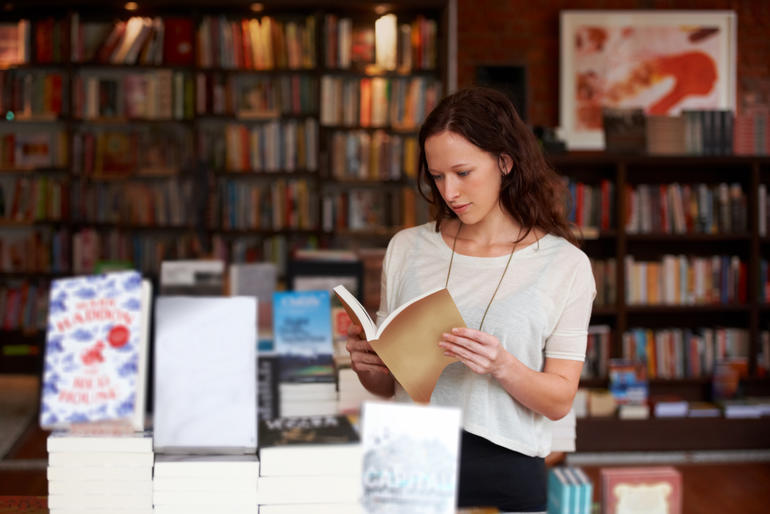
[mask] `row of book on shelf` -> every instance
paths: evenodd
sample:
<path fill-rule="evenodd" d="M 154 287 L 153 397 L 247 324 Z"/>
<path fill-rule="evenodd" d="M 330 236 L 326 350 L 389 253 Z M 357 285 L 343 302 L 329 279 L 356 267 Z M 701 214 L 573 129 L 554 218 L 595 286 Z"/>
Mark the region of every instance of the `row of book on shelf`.
<path fill-rule="evenodd" d="M 383 77 L 365 77 L 359 78 L 324 74 L 321 79 L 321 100 L 320 123 L 324 126 L 336 126 L 389 127 L 402 130 L 416 130 L 424 116 L 434 108 L 442 96 L 441 82 L 437 79 L 424 76 L 391 78 Z"/>
<path fill-rule="evenodd" d="M 625 221 L 626 233 L 703 233 L 707 234 L 728 233 L 742 233 L 748 230 L 747 197 L 740 184 L 734 183 L 704 184 L 706 183 L 680 184 L 675 182 L 667 184 L 641 184 L 627 187 L 625 192 L 627 213 Z"/>
<path fill-rule="evenodd" d="M 766 108 L 745 110 L 737 115 L 732 110 L 706 109 L 683 110 L 679 115 L 645 115 L 642 109 L 630 108 L 603 108 L 603 126 L 606 149 L 611 152 L 642 153 L 665 155 L 728 155 L 732 154 L 753 155 L 767 154 L 770 149 L 768 145 L 768 126 L 770 122 Z"/>
<path fill-rule="evenodd" d="M 115 20 L 82 19 L 77 12 L 59 20 L 51 17 L 31 21 L 27 19 L 4 23 L 1 31 L 6 49 L 0 62 L 6 66 L 34 62 L 40 64 L 70 62 L 93 62 L 105 64 L 128 64 L 182 66 L 251 70 L 292 69 L 310 69 L 316 67 L 319 53 L 316 48 L 316 16 L 290 15 L 280 18 L 271 16 L 251 17 L 204 16 L 197 26 L 193 18 L 179 16 L 133 17 Z M 323 18 L 323 60 L 326 67 L 344 69 L 354 66 L 376 65 L 380 69 L 408 72 L 414 69 L 435 69 L 437 61 L 437 22 L 418 14 L 409 21 L 399 23 L 397 15 L 391 14 L 382 17 L 374 24 L 355 21 L 329 12 Z"/>
<path fill-rule="evenodd" d="M 354 131 L 334 131 L 331 136 L 330 171 L 332 177 L 341 180 L 400 180 L 405 177 L 414 179 L 417 175 L 418 155 L 418 146 L 416 137 L 396 134 L 390 134 L 383 130 L 368 131 L 363 129 Z"/>
<path fill-rule="evenodd" d="M 743 377 L 749 373 L 750 348 L 749 331 L 742 328 L 715 326 L 691 327 L 646 328 L 635 327 L 625 331 L 621 336 L 620 359 L 639 361 L 645 368 L 646 376 L 652 379 L 708 378 L 714 375 L 719 363 L 729 360 L 736 367 L 740 365 Z M 589 325 L 585 363 L 580 377 L 586 379 L 606 379 L 609 375 L 610 365 L 613 358 L 612 347 L 612 330 L 610 325 Z M 770 332 L 762 329 L 756 357 L 757 375 L 761 377 L 770 373 Z"/>
<path fill-rule="evenodd" d="M 626 303 L 630 305 L 688 305 L 745 303 L 747 299 L 747 263 L 736 255 L 715 255 L 706 257 L 677 255 L 665 255 L 658 261 L 640 261 L 629 255 L 624 258 L 625 268 Z"/>

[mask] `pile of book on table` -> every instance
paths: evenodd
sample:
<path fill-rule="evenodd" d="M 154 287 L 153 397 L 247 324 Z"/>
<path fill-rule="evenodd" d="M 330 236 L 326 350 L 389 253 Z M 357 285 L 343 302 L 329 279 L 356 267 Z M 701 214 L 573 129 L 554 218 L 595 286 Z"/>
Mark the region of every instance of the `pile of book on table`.
<path fill-rule="evenodd" d="M 151 514 L 153 510 L 153 461 L 152 438 L 147 434 L 112 436 L 78 435 L 54 432 L 47 439 L 48 461 L 47 475 L 48 483 L 48 507 L 51 514 L 100 513 L 142 513 Z"/>

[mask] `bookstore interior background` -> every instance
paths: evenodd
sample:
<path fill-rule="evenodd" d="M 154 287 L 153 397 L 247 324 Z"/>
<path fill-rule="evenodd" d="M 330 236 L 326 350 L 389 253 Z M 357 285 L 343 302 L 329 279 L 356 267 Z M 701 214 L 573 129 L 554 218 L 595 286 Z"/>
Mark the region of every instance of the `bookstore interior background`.
<path fill-rule="evenodd" d="M 481 83 L 507 94 L 540 141 L 548 160 L 570 189 L 571 202 L 565 207 L 590 257 L 597 286 L 581 385 L 571 414 L 554 427 L 554 466 L 568 470 L 598 465 L 579 456 L 648 453 L 746 455 L 746 451 L 770 460 L 770 7 L 763 1 L 711 1 L 693 11 L 692 1 L 549 2 L 547 6 L 502 0 L 417 0 L 412 2 L 4 2 L 0 12 L 0 459 L 10 456 L 31 421 L 49 429 L 40 413 L 41 377 L 50 371 L 46 356 L 68 326 L 52 323 L 64 290 L 94 284 L 85 278 L 107 272 L 132 277 L 129 295 L 144 319 L 136 330 L 146 335 L 145 365 L 135 371 L 146 378 L 127 417 L 149 424 L 155 405 L 169 398 L 154 393 L 159 369 L 175 377 L 172 354 L 190 352 L 174 343 L 157 348 L 159 338 L 182 337 L 185 331 L 158 332 L 162 313 L 198 312 L 211 321 L 207 334 L 234 334 L 229 366 L 259 378 L 253 393 L 261 420 L 280 416 L 359 414 L 362 402 L 373 399 L 359 384 L 343 345 L 349 319 L 331 288 L 344 283 L 372 316 L 379 301 L 381 261 L 389 238 L 402 228 L 429 221 L 431 212 L 417 190 L 418 130 L 426 114 L 445 94 Z M 292 365 L 300 380 L 279 366 L 291 340 L 291 316 L 307 316 L 315 340 L 314 357 Z M 245 320 L 258 327 L 255 349 L 240 354 L 235 333 Z M 307 313 L 288 312 L 283 294 L 323 308 L 322 323 Z M 622 478 L 588 473 L 598 503 L 601 483 Z M 113 348 L 123 347 L 125 335 L 112 331 L 102 337 Z M 663 468 L 655 479 L 681 486 L 681 477 Z M 249 434 L 229 434 L 244 447 L 256 446 Z M 252 304 L 220 304 L 215 300 L 256 297 Z M 178 429 L 173 420 L 162 421 L 169 437 Z M 252 368 L 239 366 L 250 354 L 259 357 Z M 246 465 L 231 472 L 260 475 Z M 90 355 L 98 362 L 101 340 Z M 565 488 L 574 478 L 556 477 Z M 180 304 L 160 297 L 186 297 Z"/>

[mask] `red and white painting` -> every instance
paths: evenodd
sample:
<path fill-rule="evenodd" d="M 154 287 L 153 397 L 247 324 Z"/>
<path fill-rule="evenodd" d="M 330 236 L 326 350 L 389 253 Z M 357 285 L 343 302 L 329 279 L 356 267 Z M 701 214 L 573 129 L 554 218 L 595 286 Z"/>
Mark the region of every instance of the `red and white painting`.
<path fill-rule="evenodd" d="M 561 17 L 561 77 L 560 122 L 569 147 L 577 149 L 603 149 L 602 107 L 643 108 L 648 115 L 676 115 L 683 109 L 733 109 L 735 102 L 735 14 L 731 11 L 563 11 Z"/>

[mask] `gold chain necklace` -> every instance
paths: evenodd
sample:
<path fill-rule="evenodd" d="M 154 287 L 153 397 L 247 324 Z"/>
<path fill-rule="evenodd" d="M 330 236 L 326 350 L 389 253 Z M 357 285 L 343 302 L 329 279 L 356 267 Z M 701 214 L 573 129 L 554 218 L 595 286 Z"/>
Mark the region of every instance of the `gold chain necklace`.
<path fill-rule="evenodd" d="M 481 331 L 483 326 L 484 321 L 491 304 L 497 293 L 511 261 L 517 245 L 519 241 L 515 241 L 511 252 L 509 256 L 502 274 L 498 283 L 484 311 L 478 330 Z M 449 279 L 451 273 L 457 238 L 464 223 L 460 222 L 458 229 L 454 237 L 451 256 L 445 284 L 445 288 L 447 288 Z"/>

